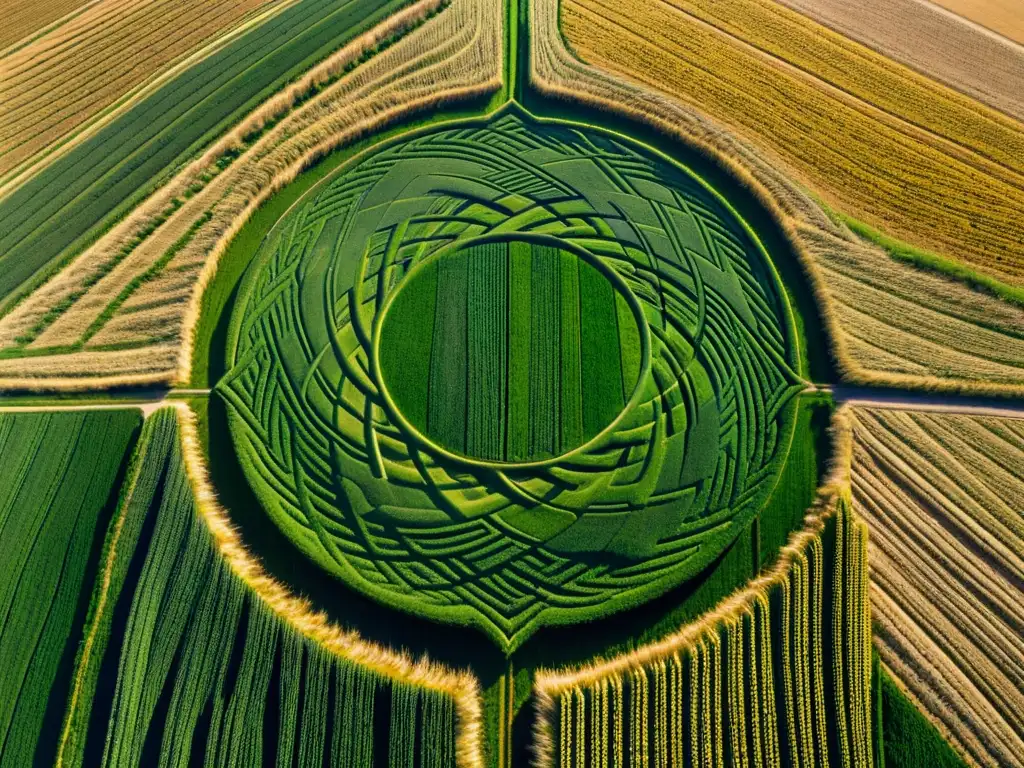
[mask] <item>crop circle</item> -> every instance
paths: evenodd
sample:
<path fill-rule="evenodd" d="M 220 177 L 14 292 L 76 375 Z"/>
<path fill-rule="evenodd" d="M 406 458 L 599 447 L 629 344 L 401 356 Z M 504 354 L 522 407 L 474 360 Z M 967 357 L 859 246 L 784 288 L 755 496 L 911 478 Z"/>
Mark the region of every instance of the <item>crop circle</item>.
<path fill-rule="evenodd" d="M 639 364 L 647 343 L 645 321 L 625 283 L 599 259 L 578 246 L 550 238 L 523 235 L 462 240 L 417 265 L 396 288 L 380 315 L 377 351 L 382 396 L 404 428 L 438 452 L 448 451 L 462 458 L 511 467 L 566 458 L 611 427 L 634 396 L 641 373 Z"/>
<path fill-rule="evenodd" d="M 262 244 L 239 292 L 228 340 L 228 373 L 218 385 L 243 471 L 272 520 L 308 556 L 352 587 L 393 607 L 436 620 L 478 627 L 509 651 L 541 626 L 594 619 L 650 599 L 696 574 L 722 553 L 766 503 L 787 459 L 800 387 L 792 316 L 778 277 L 759 241 L 721 197 L 682 166 L 622 136 L 589 127 L 534 119 L 513 107 L 487 119 L 428 129 L 387 143 L 345 165 L 295 204 Z M 432 403 L 429 388 L 445 395 Z"/>

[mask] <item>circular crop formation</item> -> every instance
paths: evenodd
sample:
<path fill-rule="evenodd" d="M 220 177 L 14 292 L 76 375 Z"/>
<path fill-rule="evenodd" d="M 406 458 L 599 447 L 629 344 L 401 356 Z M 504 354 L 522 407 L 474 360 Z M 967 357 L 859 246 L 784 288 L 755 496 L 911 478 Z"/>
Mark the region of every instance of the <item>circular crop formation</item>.
<path fill-rule="evenodd" d="M 612 424 L 632 397 L 639 381 L 644 319 L 623 280 L 596 257 L 581 248 L 549 236 L 500 236 L 456 243 L 420 265 L 404 279 L 384 311 L 378 346 L 382 389 L 408 432 L 418 432 L 422 442 L 479 462 L 513 464 L 541 462 L 576 451 Z"/>
<path fill-rule="evenodd" d="M 540 626 L 590 620 L 650 599 L 695 575 L 723 552 L 766 502 L 784 466 L 793 431 L 796 393 L 800 387 L 791 314 L 776 273 L 759 242 L 721 198 L 685 168 L 622 136 L 505 110 L 496 117 L 428 130 L 386 144 L 337 171 L 292 208 L 262 245 L 239 293 L 228 344 L 229 371 L 219 385 L 243 470 L 272 519 L 303 552 L 350 586 L 387 604 L 431 619 L 477 626 L 510 651 Z"/>

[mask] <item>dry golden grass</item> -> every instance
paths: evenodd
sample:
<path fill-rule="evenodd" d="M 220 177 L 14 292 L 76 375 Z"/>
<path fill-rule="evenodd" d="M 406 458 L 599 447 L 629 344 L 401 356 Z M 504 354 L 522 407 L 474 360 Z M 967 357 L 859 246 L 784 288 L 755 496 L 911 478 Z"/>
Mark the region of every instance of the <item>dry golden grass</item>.
<path fill-rule="evenodd" d="M 959 392 L 1024 394 L 1024 372 L 1014 368 L 1022 313 L 964 285 L 893 261 L 884 251 L 855 237 L 847 228 L 834 222 L 761 151 L 681 100 L 579 60 L 566 48 L 559 29 L 559 4 L 554 0 L 539 0 L 531 4 L 533 39 L 530 74 L 534 86 L 550 96 L 613 112 L 646 124 L 696 150 L 721 167 L 761 202 L 783 225 L 819 304 L 837 365 L 846 382 Z M 828 282 L 836 274 L 852 272 L 860 302 L 850 310 L 846 304 L 849 281 L 838 288 Z M 906 314 L 920 306 L 940 330 L 908 326 Z"/>
<path fill-rule="evenodd" d="M 910 67 L 988 104 L 1019 120 L 1024 120 L 1024 49 L 962 22 L 935 6 L 915 0 L 858 0 L 855 4 L 845 0 L 781 0 L 782 4 L 807 15 L 819 22 Z"/>
<path fill-rule="evenodd" d="M 24 42 L 24 38 L 40 33 L 48 27 L 68 21 L 85 6 L 103 0 L 19 0 L 5 5 L 3 24 L 0 28 L 0 55 Z"/>
<path fill-rule="evenodd" d="M 1024 14 L 1018 0 L 929 0 L 937 5 L 945 8 L 954 13 L 994 32 L 1019 43 L 1024 43 Z"/>
<path fill-rule="evenodd" d="M 958 749 L 980 766 L 1024 766 L 1024 521 L 1021 504 L 1024 494 L 1024 421 L 1005 418 L 855 408 L 852 489 L 854 507 L 870 527 L 871 598 L 876 630 L 876 645 L 885 664 Z"/>
<path fill-rule="evenodd" d="M 460 0 L 296 109 L 292 106 L 311 84 L 328 82 L 369 47 L 420 20 L 439 6 L 441 0 L 421 0 L 344 47 L 298 82 L 256 110 L 233 131 L 151 197 L 115 228 L 0 321 L 0 348 L 9 348 L 27 333 L 36 333 L 28 349 L 35 368 L 17 377 L 20 384 L 34 375 L 36 388 L 75 389 L 93 364 L 89 356 L 112 345 L 131 348 L 126 354 L 176 349 L 176 359 L 162 371 L 162 381 L 187 380 L 191 357 L 191 337 L 203 289 L 215 270 L 217 259 L 235 232 L 264 199 L 294 178 L 307 165 L 330 150 L 420 109 L 486 94 L 500 88 L 502 59 L 502 9 L 499 0 Z M 218 159 L 242 146 L 241 137 L 275 118 L 278 122 L 223 171 L 215 170 Z M 119 257 L 124 246 L 162 217 L 173 199 L 184 204 L 125 258 Z M 51 308 L 63 303 L 72 305 L 52 322 L 40 324 Z M 16 366 L 5 372 L 0 361 L 0 388 L 11 385 Z M 161 258 L 187 234 L 191 238 L 167 260 Z M 160 268 L 140 287 L 134 281 L 156 265 Z M 103 314 L 118 297 L 117 310 Z M 140 377 L 154 374 L 140 370 Z"/>
<path fill-rule="evenodd" d="M 45 148 L 63 138 L 164 67 L 228 29 L 271 0 L 105 0 L 0 60 L 0 177 Z"/>
<path fill-rule="evenodd" d="M 281 619 L 300 633 L 339 657 L 370 668 L 379 674 L 400 682 L 440 691 L 453 697 L 457 705 L 456 763 L 465 768 L 482 768 L 484 764 L 482 748 L 482 701 L 479 681 L 469 672 L 451 670 L 424 657 L 416 660 L 407 655 L 365 640 L 357 632 L 344 629 L 332 623 L 327 615 L 314 609 L 308 601 L 295 595 L 285 586 L 266 573 L 261 565 L 245 548 L 226 511 L 220 505 L 209 481 L 194 415 L 187 405 L 179 402 L 177 409 L 183 457 L 199 512 L 209 527 L 219 551 L 234 573 Z"/>
<path fill-rule="evenodd" d="M 696 621 L 663 640 L 609 660 L 567 670 L 539 670 L 534 681 L 538 705 L 536 737 L 540 766 L 620 765 L 628 752 L 631 764 L 672 765 L 725 765 L 725 743 L 737 765 L 772 766 L 780 764 L 780 742 L 787 741 L 793 765 L 871 766 L 870 659 L 871 621 L 868 596 L 867 527 L 849 513 L 849 424 L 846 410 L 838 412 L 833 427 L 837 453 L 833 470 L 802 530 L 793 534 L 774 566 Z M 834 701 L 828 698 L 824 678 L 833 674 L 841 692 Z M 825 672 L 822 645 L 828 635 L 833 663 Z M 838 753 L 829 756 L 827 730 L 836 729 Z M 624 739 L 623 719 L 629 721 L 630 739 Z M 776 700 L 783 702 L 785 711 L 776 712 Z M 834 588 L 824 588 L 827 572 Z M 823 545 L 827 536 L 835 547 Z"/>
<path fill-rule="evenodd" d="M 285 586 L 270 576 L 244 546 L 226 511 L 220 506 L 209 480 L 197 431 L 195 415 L 185 403 L 174 403 L 183 458 L 198 512 L 210 530 L 216 547 L 231 570 L 277 618 L 302 636 L 316 643 L 335 656 L 366 667 L 397 682 L 438 691 L 452 697 L 456 706 L 456 764 L 464 768 L 482 768 L 484 761 L 482 749 L 482 701 L 479 681 L 469 672 L 452 670 L 423 657 L 418 659 L 365 640 L 357 632 L 337 626 L 323 613 L 314 609 L 308 601 L 295 595 Z M 119 507 L 122 515 L 115 523 L 102 578 L 104 589 L 100 592 L 94 616 L 100 616 L 107 606 L 107 591 L 118 552 L 118 541 L 128 507 L 127 501 L 133 492 L 136 475 L 130 472 L 127 489 Z M 70 695 L 69 711 L 73 711 L 85 681 L 84 675 L 101 621 L 93 620 L 91 632 L 81 649 L 77 675 Z M 66 746 L 73 736 L 69 729 L 74 718 L 68 717 L 62 734 L 57 767 L 62 765 Z"/>
<path fill-rule="evenodd" d="M 1018 283 L 1024 282 L 1024 233 L 1018 213 L 1024 208 L 1024 126 L 867 49 L 769 0 L 675 0 L 653 3 L 636 0 L 567 0 L 562 5 L 562 28 L 572 48 L 586 61 L 678 97 L 758 146 L 768 157 L 837 208 L 899 238 L 967 262 L 988 273 Z"/>

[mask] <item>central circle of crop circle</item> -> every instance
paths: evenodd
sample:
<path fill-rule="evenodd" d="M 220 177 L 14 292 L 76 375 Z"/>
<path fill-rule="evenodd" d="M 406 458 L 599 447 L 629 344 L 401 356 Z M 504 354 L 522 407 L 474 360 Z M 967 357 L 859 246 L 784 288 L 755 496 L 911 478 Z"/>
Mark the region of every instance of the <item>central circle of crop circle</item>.
<path fill-rule="evenodd" d="M 558 121 L 538 121 L 512 105 L 496 115 L 408 133 L 351 160 L 298 200 L 267 235 L 238 293 L 226 344 L 229 370 L 217 385 L 244 473 L 269 516 L 304 553 L 348 585 L 385 604 L 432 620 L 478 627 L 509 652 L 542 626 L 593 620 L 644 602 L 702 572 L 745 532 L 771 495 L 789 456 L 802 382 L 794 324 L 783 286 L 759 240 L 727 202 L 689 169 L 620 134 Z"/>
<path fill-rule="evenodd" d="M 611 424 L 630 400 L 639 379 L 642 357 L 640 328 L 626 292 L 593 255 L 554 239 L 514 237 L 465 243 L 423 263 L 403 280 L 383 318 L 378 349 L 381 379 L 396 409 L 412 428 L 435 445 L 460 456 L 493 463 L 531 463 L 567 454 L 591 441 Z"/>

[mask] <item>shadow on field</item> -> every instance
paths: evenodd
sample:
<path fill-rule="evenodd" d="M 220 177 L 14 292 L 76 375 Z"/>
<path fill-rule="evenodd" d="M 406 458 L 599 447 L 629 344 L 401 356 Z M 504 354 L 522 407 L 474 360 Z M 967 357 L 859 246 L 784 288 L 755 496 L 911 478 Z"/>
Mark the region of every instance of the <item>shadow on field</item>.
<path fill-rule="evenodd" d="M 458 668 L 471 667 L 485 688 L 506 670 L 506 661 L 503 653 L 483 634 L 470 628 L 437 624 L 382 605 L 357 593 L 317 566 L 292 544 L 263 510 L 250 488 L 236 457 L 222 400 L 215 394 L 209 401 L 209 472 L 218 496 L 236 526 L 247 549 L 260 560 L 268 573 L 311 602 L 341 626 L 357 630 L 367 639 L 389 647 L 405 649 L 416 657 L 426 653 L 434 660 Z"/>

